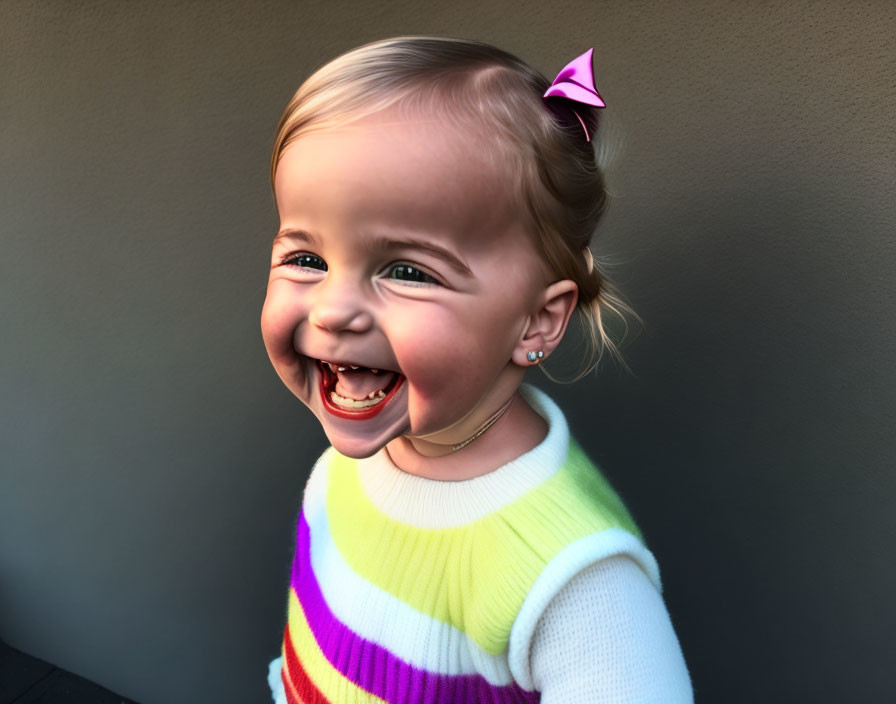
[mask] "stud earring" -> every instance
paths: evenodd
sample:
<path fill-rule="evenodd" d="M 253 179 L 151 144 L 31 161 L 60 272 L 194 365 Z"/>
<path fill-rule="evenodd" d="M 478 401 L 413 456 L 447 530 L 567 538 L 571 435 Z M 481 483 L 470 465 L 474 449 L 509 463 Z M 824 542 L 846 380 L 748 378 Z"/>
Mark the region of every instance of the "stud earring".
<path fill-rule="evenodd" d="M 531 351 L 527 352 L 527 360 L 531 363 L 535 363 L 544 356 L 543 350 Z"/>

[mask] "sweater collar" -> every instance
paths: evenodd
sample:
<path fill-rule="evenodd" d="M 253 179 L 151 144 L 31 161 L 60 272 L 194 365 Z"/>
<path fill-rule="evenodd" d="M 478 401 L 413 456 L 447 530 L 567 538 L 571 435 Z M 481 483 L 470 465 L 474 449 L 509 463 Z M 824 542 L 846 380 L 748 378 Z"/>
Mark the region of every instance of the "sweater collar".
<path fill-rule="evenodd" d="M 457 481 L 434 480 L 405 472 L 394 465 L 385 448 L 368 458 L 358 460 L 357 467 L 362 488 L 369 500 L 382 512 L 397 520 L 423 528 L 445 528 L 459 526 L 479 519 L 511 503 L 555 474 L 565 461 L 569 446 L 569 429 L 561 409 L 543 392 L 527 383 L 520 386 L 520 393 L 530 406 L 545 419 L 549 431 L 541 443 L 524 454 L 493 471 L 474 478 Z"/>

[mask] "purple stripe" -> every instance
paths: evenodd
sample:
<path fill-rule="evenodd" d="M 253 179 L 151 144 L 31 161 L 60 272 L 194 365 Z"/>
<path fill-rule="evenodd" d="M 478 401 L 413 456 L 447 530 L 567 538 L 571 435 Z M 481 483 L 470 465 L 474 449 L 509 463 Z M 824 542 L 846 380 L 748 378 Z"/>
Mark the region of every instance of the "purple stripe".
<path fill-rule="evenodd" d="M 317 643 L 328 660 L 340 673 L 363 689 L 393 704 L 403 704 L 409 702 L 425 704 L 454 704 L 458 702 L 476 702 L 484 704 L 536 704 L 540 698 L 540 693 L 526 691 L 515 683 L 503 686 L 493 686 L 480 674 L 448 675 L 414 667 L 375 642 L 363 638 L 339 621 L 328 607 L 312 569 L 310 561 L 310 529 L 303 510 L 299 514 L 297 542 L 292 571 L 292 584 Z"/>

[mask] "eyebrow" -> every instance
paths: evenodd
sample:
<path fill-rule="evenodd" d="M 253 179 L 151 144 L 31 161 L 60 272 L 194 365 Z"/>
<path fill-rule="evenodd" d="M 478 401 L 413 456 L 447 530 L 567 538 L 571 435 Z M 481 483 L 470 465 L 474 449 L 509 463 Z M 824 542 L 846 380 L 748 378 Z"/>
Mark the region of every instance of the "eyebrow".
<path fill-rule="evenodd" d="M 299 229 L 285 229 L 278 232 L 273 239 L 273 244 L 274 244 L 283 239 L 296 239 L 305 241 L 315 245 L 317 241 L 315 237 L 307 231 Z"/>
<path fill-rule="evenodd" d="M 468 265 L 446 248 L 434 243 L 416 239 L 402 239 L 383 236 L 372 236 L 369 240 L 370 248 L 395 249 L 409 249 L 422 251 L 441 259 L 457 271 L 463 275 L 472 276 L 472 272 Z M 299 229 L 284 229 L 275 236 L 274 243 L 282 239 L 296 239 L 317 245 L 317 239 L 309 232 Z"/>
<path fill-rule="evenodd" d="M 382 236 L 373 236 L 370 241 L 370 247 L 388 249 L 412 249 L 422 251 L 441 259 L 461 274 L 472 277 L 472 270 L 460 258 L 447 249 L 434 243 L 416 239 L 401 239 Z"/>

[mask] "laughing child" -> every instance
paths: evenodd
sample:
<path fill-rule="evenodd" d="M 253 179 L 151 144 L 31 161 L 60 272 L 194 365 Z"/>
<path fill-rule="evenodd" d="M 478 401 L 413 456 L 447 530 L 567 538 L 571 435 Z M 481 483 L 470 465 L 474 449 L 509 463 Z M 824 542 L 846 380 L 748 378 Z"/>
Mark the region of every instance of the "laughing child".
<path fill-rule="evenodd" d="M 573 312 L 580 316 L 593 343 L 585 363 L 593 367 L 603 347 L 619 354 L 604 330 L 604 313 L 629 310 L 592 256 L 588 245 L 608 201 L 594 148 L 602 99 L 593 86 L 591 49 L 569 63 L 553 82 L 511 54 L 481 42 L 429 37 L 401 37 L 371 43 L 333 59 L 308 78 L 288 104 L 277 128 L 271 174 L 279 217 L 261 326 L 266 350 L 280 379 L 318 418 L 331 444 L 313 466 L 299 512 L 281 655 L 270 664 L 269 681 L 275 702 L 503 703 L 692 702 L 692 686 L 680 646 L 663 600 L 658 565 L 620 497 L 571 436 L 563 412 L 543 391 L 522 382 L 528 368 L 543 363 L 560 344 Z"/>

